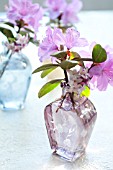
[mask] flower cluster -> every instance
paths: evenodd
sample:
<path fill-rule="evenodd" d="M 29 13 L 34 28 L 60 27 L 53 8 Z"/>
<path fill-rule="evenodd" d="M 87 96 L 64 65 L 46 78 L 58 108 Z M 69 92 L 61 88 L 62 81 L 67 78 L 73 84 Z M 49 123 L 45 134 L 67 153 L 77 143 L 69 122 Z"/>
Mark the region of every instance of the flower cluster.
<path fill-rule="evenodd" d="M 88 72 L 88 68 L 86 68 L 80 67 L 78 71 L 77 69 L 71 70 L 66 71 L 69 73 L 69 77 L 68 81 L 70 86 L 69 91 L 71 92 L 76 91 L 78 94 L 79 96 L 81 93 L 84 89 L 84 88 L 86 85 L 89 86 L 90 74 Z"/>
<path fill-rule="evenodd" d="M 0 31 L 6 36 L 8 41 L 6 44 L 8 48 L 14 52 L 14 51 L 17 52 L 21 50 L 23 48 L 30 42 L 37 44 L 38 42 L 36 39 L 36 34 L 40 25 L 40 20 L 42 19 L 43 15 L 43 11 L 42 7 L 40 7 L 38 3 L 33 5 L 32 0 L 9 0 L 9 4 L 6 8 L 7 12 L 6 11 L 7 19 L 9 21 L 1 21 L 2 25 L 1 27 L 0 25 Z"/>
<path fill-rule="evenodd" d="M 67 3 L 66 0 L 46 0 L 47 8 L 47 10 L 49 14 L 50 19 L 55 22 L 55 19 L 57 23 L 58 21 L 59 27 L 62 23 L 65 26 L 69 25 L 73 25 L 73 23 L 77 23 L 79 20 L 78 15 L 77 17 L 77 13 L 81 10 L 82 6 L 82 2 L 79 0 L 72 0 L 72 2 L 71 3 Z"/>
<path fill-rule="evenodd" d="M 66 82 L 64 84 L 68 85 L 68 91 L 73 92 L 71 91 L 76 91 L 76 94 L 80 96 L 84 95 L 88 97 L 89 93 L 91 87 L 92 89 L 92 85 L 99 89 L 100 91 L 105 90 L 106 90 L 109 84 L 113 87 L 113 49 L 108 46 L 107 45 L 104 49 L 100 44 L 93 43 L 89 44 L 88 43 L 86 39 L 80 37 L 80 33 L 73 28 L 68 28 L 64 34 L 61 29 L 57 28 L 52 29 L 48 27 L 46 34 L 46 36 L 40 44 L 39 47 L 38 53 L 40 61 L 43 61 L 50 57 L 51 59 L 54 63 L 47 64 L 40 67 L 35 70 L 34 73 L 41 71 L 42 71 L 41 77 L 44 77 L 52 71 L 58 67 L 60 67 L 64 72 L 65 78 L 63 79 L 56 79 L 49 82 L 44 85 L 39 92 L 39 97 L 41 97 L 56 87 L 59 83 L 64 82 Z M 89 46 L 89 51 L 86 51 L 82 49 L 87 46 Z M 67 75 L 69 74 L 70 76 Z"/>
<path fill-rule="evenodd" d="M 21 51 L 28 43 L 29 41 L 28 34 L 22 36 L 21 34 L 18 34 L 16 38 L 17 39 L 12 42 L 11 43 L 7 42 L 5 44 L 8 49 L 12 51 L 12 53 Z"/>

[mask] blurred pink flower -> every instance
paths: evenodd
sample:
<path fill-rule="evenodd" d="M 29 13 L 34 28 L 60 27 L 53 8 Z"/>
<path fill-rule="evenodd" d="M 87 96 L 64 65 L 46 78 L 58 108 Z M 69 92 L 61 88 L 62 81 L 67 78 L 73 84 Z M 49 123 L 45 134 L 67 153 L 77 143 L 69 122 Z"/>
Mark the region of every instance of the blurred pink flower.
<path fill-rule="evenodd" d="M 49 17 L 54 20 L 55 19 L 61 15 L 61 12 L 62 14 L 66 6 L 66 1 L 64 0 L 46 0 L 47 9 L 49 13 Z"/>
<path fill-rule="evenodd" d="M 82 6 L 82 1 L 78 0 L 72 0 L 72 2 L 71 3 L 67 3 L 66 0 L 46 0 L 47 10 L 49 13 L 49 15 L 50 19 L 54 20 L 55 19 L 59 17 L 60 17 L 61 22 L 65 25 L 72 24 L 73 24 L 79 21 L 79 19 L 77 15 L 77 13 L 81 10 Z"/>
<path fill-rule="evenodd" d="M 101 91 L 105 91 L 107 89 L 108 85 L 109 84 L 113 86 L 113 55 L 112 58 L 108 58 L 106 61 L 95 66 L 90 69 L 89 74 L 90 74 L 92 78 L 92 82 L 95 83 L 96 81 L 96 84 L 97 88 Z"/>
<path fill-rule="evenodd" d="M 32 27 L 36 32 L 39 26 L 39 22 L 42 18 L 43 14 L 43 9 L 39 6 L 38 2 L 37 4 L 33 4 L 31 0 L 9 0 L 9 6 L 7 8 L 7 16 L 8 18 L 11 22 L 15 23 L 15 21 L 19 20 L 23 20 L 25 23 L 26 24 L 30 27 Z"/>
<path fill-rule="evenodd" d="M 79 0 L 73 0 L 72 3 L 68 4 L 67 5 L 64 10 L 62 16 L 62 18 L 61 18 L 64 25 L 73 24 L 78 22 L 79 20 L 78 15 L 77 17 L 77 13 L 81 10 L 82 6 L 82 2 Z"/>

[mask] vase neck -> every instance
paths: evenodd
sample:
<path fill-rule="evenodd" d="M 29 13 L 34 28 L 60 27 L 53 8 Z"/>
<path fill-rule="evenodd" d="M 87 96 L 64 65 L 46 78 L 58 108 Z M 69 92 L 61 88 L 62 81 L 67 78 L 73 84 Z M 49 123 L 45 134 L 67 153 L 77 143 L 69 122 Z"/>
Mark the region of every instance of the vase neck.
<path fill-rule="evenodd" d="M 82 96 L 78 93 L 80 92 L 74 91 L 70 91 L 70 88 L 68 87 L 66 88 L 62 88 L 62 96 L 65 100 L 70 101 L 75 105 L 79 105 L 85 102 L 88 98 L 84 96 Z"/>

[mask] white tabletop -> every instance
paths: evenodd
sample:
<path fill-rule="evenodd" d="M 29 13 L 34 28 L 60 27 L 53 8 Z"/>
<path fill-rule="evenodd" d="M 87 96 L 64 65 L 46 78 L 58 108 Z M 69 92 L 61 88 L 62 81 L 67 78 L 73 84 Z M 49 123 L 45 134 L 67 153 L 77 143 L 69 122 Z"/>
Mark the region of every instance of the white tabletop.
<path fill-rule="evenodd" d="M 13 112 L 4 112 L 0 111 L 0 170 L 76 170 L 113 170 L 113 88 L 109 87 L 106 92 L 93 91 L 90 97 L 96 108 L 98 113 L 98 118 L 85 155 L 75 162 L 74 163 L 70 163 L 60 159 L 52 155 L 51 152 L 45 126 L 43 112 L 45 106 L 50 102 L 61 95 L 59 88 L 41 99 L 38 99 L 37 94 L 38 91 L 41 86 L 46 80 L 42 80 L 39 78 L 39 74 L 32 76 L 32 80 L 28 95 L 27 97 L 25 109 L 21 111 Z M 81 21 L 77 26 L 78 30 L 81 32 L 81 36 L 85 37 L 92 42 L 94 40 L 98 43 L 111 45 L 113 47 L 113 11 L 101 11 L 95 12 L 82 12 L 79 14 Z M 37 53 L 37 49 L 33 46 L 30 48 L 32 49 L 26 48 L 25 52 L 29 57 L 34 70 L 40 64 L 38 60 Z"/>

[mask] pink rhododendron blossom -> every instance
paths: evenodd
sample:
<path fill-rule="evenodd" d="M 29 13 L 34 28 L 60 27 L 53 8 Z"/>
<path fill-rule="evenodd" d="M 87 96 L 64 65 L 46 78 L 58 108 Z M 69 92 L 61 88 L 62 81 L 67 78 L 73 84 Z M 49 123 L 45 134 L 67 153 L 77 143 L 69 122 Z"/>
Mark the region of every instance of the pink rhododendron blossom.
<path fill-rule="evenodd" d="M 57 28 L 55 28 L 53 32 L 53 40 L 56 45 L 60 48 L 60 45 L 65 45 L 65 35 L 63 34 L 61 29 Z"/>
<path fill-rule="evenodd" d="M 46 32 L 46 36 L 43 40 L 39 47 L 38 52 L 39 59 L 41 62 L 51 57 L 50 56 L 50 55 L 55 52 L 58 51 L 58 48 L 56 44 L 54 43 L 53 38 L 53 33 L 51 28 L 48 28 Z"/>
<path fill-rule="evenodd" d="M 106 89 L 108 85 L 108 84 L 113 85 L 113 49 L 109 46 L 108 45 L 103 48 L 106 50 L 107 56 L 107 60 L 104 62 L 99 64 L 92 67 L 89 72 L 92 78 L 90 82 L 91 88 L 94 89 L 92 88 L 97 88 L 101 91 L 107 90 Z M 93 49 L 96 44 L 96 42 L 92 42 L 89 47 L 89 51 L 81 51 L 78 53 L 82 56 L 80 57 L 92 58 L 92 53 Z M 90 67 L 92 63 L 90 62 L 86 64 L 86 65 Z"/>
<path fill-rule="evenodd" d="M 108 45 L 107 45 L 104 47 L 107 53 L 108 58 L 109 57 L 113 57 L 113 48 L 112 48 Z"/>
<path fill-rule="evenodd" d="M 68 4 L 67 5 L 64 10 L 62 16 L 62 18 L 61 18 L 64 25 L 66 25 L 76 23 L 80 20 L 79 19 L 77 15 L 77 13 L 81 10 L 82 6 L 82 2 L 79 0 L 73 0 L 72 3 Z"/>
<path fill-rule="evenodd" d="M 79 51 L 80 56 L 88 58 L 89 56 L 91 59 L 92 55 L 92 52 L 93 48 L 96 44 L 96 42 L 92 42 L 89 46 L 88 49 L 89 47 L 88 51 L 83 50 Z"/>
<path fill-rule="evenodd" d="M 38 50 L 38 54 L 40 59 L 40 61 L 42 61 L 48 58 L 50 58 L 50 56 L 52 53 L 60 51 L 61 44 L 64 48 L 64 49 L 69 50 L 74 47 L 80 47 L 88 45 L 88 43 L 85 38 L 80 38 L 80 33 L 74 29 L 72 28 L 68 28 L 66 32 L 67 33 L 63 33 L 61 29 L 57 28 L 56 27 L 53 31 L 51 28 L 48 28 L 47 32 L 46 30 L 46 36 L 40 45 Z"/>
<path fill-rule="evenodd" d="M 32 27 L 36 32 L 39 26 L 39 22 L 42 18 L 43 14 L 43 9 L 38 5 L 40 4 L 33 4 L 31 0 L 9 0 L 9 5 L 7 9 L 7 16 L 8 18 L 11 22 L 15 23 L 15 21 L 23 20 L 27 26 Z"/>
<path fill-rule="evenodd" d="M 66 1 L 64 0 L 47 0 L 46 3 L 46 4 L 48 8 L 49 16 L 51 19 L 55 19 L 61 15 L 61 12 L 62 14 L 66 6 Z"/>
<path fill-rule="evenodd" d="M 80 33 L 73 28 L 69 28 L 66 30 L 65 39 L 65 44 L 68 50 L 69 49 L 70 49 L 74 47 L 83 47 L 88 45 L 88 43 L 86 39 L 84 38 L 80 38 Z"/>
<path fill-rule="evenodd" d="M 113 55 L 112 58 L 108 58 L 105 62 L 99 64 L 91 68 L 89 72 L 92 78 L 94 75 L 93 84 L 96 80 L 97 88 L 101 91 L 105 91 L 107 88 L 108 84 L 112 85 L 113 87 Z"/>

